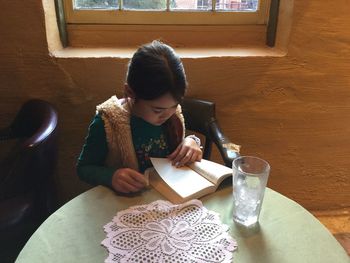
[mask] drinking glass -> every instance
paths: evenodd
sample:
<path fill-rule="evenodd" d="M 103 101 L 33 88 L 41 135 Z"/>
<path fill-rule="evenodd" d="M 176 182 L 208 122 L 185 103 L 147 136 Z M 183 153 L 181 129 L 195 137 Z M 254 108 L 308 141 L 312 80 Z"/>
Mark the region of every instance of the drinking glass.
<path fill-rule="evenodd" d="M 266 161 L 254 156 L 243 156 L 236 158 L 233 162 L 233 220 L 238 223 L 248 227 L 254 226 L 258 221 L 259 216 L 263 200 L 265 190 L 270 170 L 270 166 Z"/>

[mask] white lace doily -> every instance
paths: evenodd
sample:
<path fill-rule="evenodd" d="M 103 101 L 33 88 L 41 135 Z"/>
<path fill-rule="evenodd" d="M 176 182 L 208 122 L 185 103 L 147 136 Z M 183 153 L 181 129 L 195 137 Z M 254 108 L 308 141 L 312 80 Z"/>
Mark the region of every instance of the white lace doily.
<path fill-rule="evenodd" d="M 134 206 L 122 211 L 118 212 L 111 222 L 104 226 L 107 237 L 100 243 L 108 249 L 109 255 L 105 262 L 163 262 L 180 263 L 184 262 L 188 263 L 195 262 L 205 263 L 220 262 L 232 262 L 233 252 L 237 247 L 235 240 L 227 233 L 229 229 L 227 225 L 222 224 L 217 213 L 207 210 L 199 200 L 192 200 L 180 205 L 174 205 L 167 201 L 158 200 L 147 205 Z"/>

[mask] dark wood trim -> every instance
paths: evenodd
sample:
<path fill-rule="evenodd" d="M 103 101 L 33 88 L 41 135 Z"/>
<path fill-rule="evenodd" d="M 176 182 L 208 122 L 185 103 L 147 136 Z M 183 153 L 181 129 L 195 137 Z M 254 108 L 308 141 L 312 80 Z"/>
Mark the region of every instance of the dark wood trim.
<path fill-rule="evenodd" d="M 280 0 L 271 0 L 271 2 L 269 14 L 269 18 L 267 27 L 266 44 L 267 46 L 272 47 L 275 45 L 276 36 L 277 26 L 278 19 L 279 7 Z"/>
<path fill-rule="evenodd" d="M 59 31 L 61 42 L 63 47 L 67 47 L 68 45 L 68 39 L 67 34 L 65 17 L 64 12 L 63 0 L 55 0 L 55 6 L 57 21 Z"/>

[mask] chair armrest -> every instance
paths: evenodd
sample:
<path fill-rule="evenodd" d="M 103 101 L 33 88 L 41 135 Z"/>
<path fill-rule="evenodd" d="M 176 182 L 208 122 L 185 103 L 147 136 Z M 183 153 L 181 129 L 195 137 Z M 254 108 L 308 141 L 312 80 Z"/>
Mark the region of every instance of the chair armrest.
<path fill-rule="evenodd" d="M 21 140 L 21 147 L 25 149 L 29 148 L 33 148 L 40 144 L 48 138 L 52 132 L 56 130 L 58 118 L 56 109 L 49 103 L 45 101 L 38 99 L 32 99 L 24 103 L 11 124 L 11 133 L 12 138 L 17 138 Z"/>
<path fill-rule="evenodd" d="M 56 110 L 54 109 L 49 105 L 46 106 L 46 107 L 41 110 L 45 111 L 45 117 L 43 117 L 41 125 L 35 133 L 29 138 L 24 141 L 23 144 L 26 147 L 32 147 L 32 148 L 38 145 L 44 141 L 51 136 L 53 136 L 51 134 L 56 132 L 58 120 L 58 118 Z"/>
<path fill-rule="evenodd" d="M 209 125 L 209 129 L 211 134 L 212 140 L 216 145 L 217 146 L 226 166 L 230 168 L 232 168 L 232 161 L 236 158 L 240 156 L 239 152 L 240 150 L 240 145 L 237 145 L 233 143 L 225 136 L 220 127 L 216 119 L 214 119 Z"/>

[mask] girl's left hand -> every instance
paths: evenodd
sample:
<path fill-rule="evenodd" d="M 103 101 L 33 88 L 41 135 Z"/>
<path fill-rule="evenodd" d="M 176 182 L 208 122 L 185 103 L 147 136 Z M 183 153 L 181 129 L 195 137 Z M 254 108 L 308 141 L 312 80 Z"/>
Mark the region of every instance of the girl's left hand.
<path fill-rule="evenodd" d="M 195 141 L 191 138 L 186 137 L 178 146 L 168 157 L 172 162 L 172 165 L 174 165 L 177 167 L 181 167 L 186 164 L 201 160 L 202 158 L 202 152 L 200 148 Z"/>

